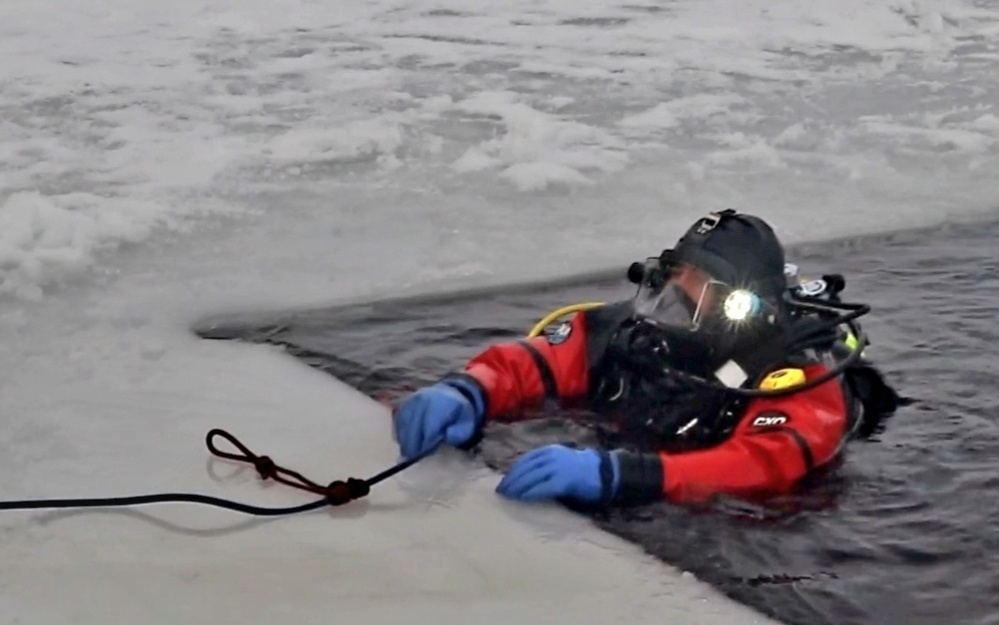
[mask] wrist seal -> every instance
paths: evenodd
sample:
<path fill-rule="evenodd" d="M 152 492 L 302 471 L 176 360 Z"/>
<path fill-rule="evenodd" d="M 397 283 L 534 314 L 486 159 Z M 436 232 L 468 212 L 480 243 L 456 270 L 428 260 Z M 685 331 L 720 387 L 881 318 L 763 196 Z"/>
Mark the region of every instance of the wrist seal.
<path fill-rule="evenodd" d="M 644 503 L 663 499 L 664 469 L 658 454 L 623 452 L 617 452 L 619 460 L 619 486 L 614 498 L 615 502 L 628 504 L 637 503 Z"/>

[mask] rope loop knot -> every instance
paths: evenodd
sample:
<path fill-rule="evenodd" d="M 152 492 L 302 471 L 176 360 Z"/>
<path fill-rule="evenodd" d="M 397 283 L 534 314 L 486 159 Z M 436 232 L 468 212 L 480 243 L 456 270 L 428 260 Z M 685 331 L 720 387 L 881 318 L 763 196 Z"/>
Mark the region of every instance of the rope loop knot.
<path fill-rule="evenodd" d="M 325 487 L 292 470 L 282 467 L 274 462 L 269 456 L 258 456 L 234 436 L 224 430 L 216 428 L 208 432 L 206 439 L 206 446 L 216 456 L 230 460 L 252 464 L 262 480 L 272 479 L 283 484 L 322 496 L 329 505 L 338 506 L 366 496 L 370 491 L 370 483 L 366 480 L 349 477 L 346 481 L 336 480 Z M 239 454 L 220 450 L 215 444 L 215 437 L 222 437 L 240 452 Z"/>

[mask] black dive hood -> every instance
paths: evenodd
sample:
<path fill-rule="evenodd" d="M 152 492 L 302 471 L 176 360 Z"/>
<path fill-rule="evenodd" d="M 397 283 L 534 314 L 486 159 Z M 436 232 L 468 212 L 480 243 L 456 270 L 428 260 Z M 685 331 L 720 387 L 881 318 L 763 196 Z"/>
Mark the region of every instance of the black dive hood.
<path fill-rule="evenodd" d="M 698 385 L 744 397 L 772 397 L 789 395 L 811 389 L 840 375 L 859 360 L 868 341 L 856 320 L 870 311 L 869 305 L 840 302 L 839 294 L 845 287 L 845 280 L 840 275 L 831 275 L 803 284 L 789 284 L 784 250 L 773 231 L 762 219 L 728 210 L 710 214 L 693 225 L 673 248 L 643 263 L 633 263 L 627 277 L 642 289 L 651 274 L 659 274 L 652 278 L 659 281 L 678 264 L 688 264 L 703 270 L 716 280 L 732 285 L 734 294 L 754 299 L 754 315 L 729 323 L 730 342 L 724 347 L 713 351 L 719 359 L 711 364 L 713 375 L 697 368 L 670 366 L 668 373 Z M 827 349 L 845 336 L 850 352 L 820 377 L 782 388 L 759 389 L 760 376 L 786 364 L 788 357 L 811 348 Z M 663 340 L 678 340 L 674 330 Z"/>

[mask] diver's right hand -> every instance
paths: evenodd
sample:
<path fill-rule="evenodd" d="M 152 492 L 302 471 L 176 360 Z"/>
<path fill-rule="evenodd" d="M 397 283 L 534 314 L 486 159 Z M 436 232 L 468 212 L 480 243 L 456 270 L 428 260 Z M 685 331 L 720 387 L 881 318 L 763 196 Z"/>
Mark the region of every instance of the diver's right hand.
<path fill-rule="evenodd" d="M 422 454 L 445 442 L 453 446 L 461 446 L 471 441 L 479 431 L 485 416 L 485 401 L 481 391 L 474 383 L 459 377 L 454 377 L 421 389 L 407 398 L 396 410 L 394 416 L 395 437 L 403 457 L 408 459 Z"/>

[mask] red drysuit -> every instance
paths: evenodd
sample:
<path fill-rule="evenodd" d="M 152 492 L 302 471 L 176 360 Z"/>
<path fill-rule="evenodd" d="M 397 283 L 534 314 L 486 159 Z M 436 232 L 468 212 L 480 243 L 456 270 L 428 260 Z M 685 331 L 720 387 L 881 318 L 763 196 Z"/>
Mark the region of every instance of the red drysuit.
<path fill-rule="evenodd" d="M 623 453 L 620 491 L 663 496 L 671 502 L 700 503 L 717 493 L 753 499 L 786 493 L 811 470 L 834 460 L 848 432 L 850 420 L 844 387 L 837 378 L 790 396 L 750 399 L 730 436 L 712 447 L 677 453 L 663 451 L 653 454 Z M 551 396 L 564 400 L 585 398 L 595 382 L 591 361 L 593 350 L 588 334 L 588 322 L 598 323 L 590 312 L 578 313 L 563 330 L 558 341 L 542 337 L 495 345 L 471 359 L 463 373 L 477 382 L 485 392 L 488 419 L 515 414 Z M 807 380 L 827 372 L 823 364 L 802 367 Z"/>

